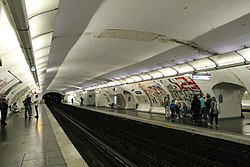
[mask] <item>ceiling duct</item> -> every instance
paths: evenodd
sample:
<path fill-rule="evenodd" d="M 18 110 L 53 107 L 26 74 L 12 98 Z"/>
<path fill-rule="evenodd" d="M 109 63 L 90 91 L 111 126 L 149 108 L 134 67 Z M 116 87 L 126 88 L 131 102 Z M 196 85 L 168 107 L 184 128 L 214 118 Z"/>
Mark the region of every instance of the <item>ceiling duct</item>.
<path fill-rule="evenodd" d="M 31 38 L 28 21 L 27 13 L 24 0 L 2 0 L 3 5 L 4 3 L 4 8 L 9 19 L 14 28 L 15 28 L 17 36 L 23 52 L 25 56 L 27 63 L 31 69 L 36 67 L 35 64 Z M 39 83 L 37 74 L 36 70 L 31 72 L 35 81 L 35 83 Z"/>

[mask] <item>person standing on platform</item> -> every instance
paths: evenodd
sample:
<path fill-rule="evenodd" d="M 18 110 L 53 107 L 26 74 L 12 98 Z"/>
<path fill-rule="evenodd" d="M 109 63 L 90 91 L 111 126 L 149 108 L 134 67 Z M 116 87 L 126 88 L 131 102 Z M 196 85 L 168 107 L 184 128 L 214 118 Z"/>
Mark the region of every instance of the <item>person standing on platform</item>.
<path fill-rule="evenodd" d="M 198 120 L 199 119 L 200 107 L 201 107 L 200 104 L 200 100 L 199 100 L 197 95 L 194 95 L 194 97 L 191 103 L 191 109 L 193 112 L 193 120 L 196 124 Z"/>
<path fill-rule="evenodd" d="M 207 125 L 212 126 L 213 124 L 213 120 L 215 117 L 215 123 L 217 127 L 218 125 L 218 117 L 219 111 L 217 105 L 217 101 L 215 97 L 212 97 L 211 101 L 210 108 L 209 112 L 211 116 L 210 119 L 210 123 Z"/>
<path fill-rule="evenodd" d="M 25 118 L 29 117 L 28 116 L 28 112 L 29 114 L 28 109 L 27 101 L 28 95 L 27 95 L 23 102 L 25 109 Z"/>
<path fill-rule="evenodd" d="M 175 117 L 176 107 L 175 100 L 172 100 L 171 104 L 170 105 L 171 116 L 172 122 Z"/>
<path fill-rule="evenodd" d="M 36 114 L 35 118 L 38 118 L 39 117 L 38 110 L 38 104 L 39 98 L 38 100 L 38 95 L 36 93 L 34 101 Z"/>
<path fill-rule="evenodd" d="M 73 106 L 74 99 L 72 97 L 71 101 Z"/>
<path fill-rule="evenodd" d="M 31 102 L 31 97 L 30 97 L 27 95 L 25 100 L 23 101 L 25 108 L 25 118 L 28 118 L 29 115 L 30 119 L 32 115 Z"/>
<path fill-rule="evenodd" d="M 176 119 L 179 120 L 180 118 L 180 112 L 181 106 L 182 108 L 181 102 L 179 98 L 180 97 L 176 98 L 175 105 L 176 103 Z"/>
<path fill-rule="evenodd" d="M 165 110 L 165 116 L 166 118 L 170 118 L 170 112 L 169 108 L 170 102 L 170 98 L 168 94 L 164 99 L 163 106 Z"/>
<path fill-rule="evenodd" d="M 31 103 L 31 98 L 32 97 L 28 96 L 27 101 L 28 108 L 29 118 L 31 118 L 32 114 L 32 109 L 31 105 L 32 101 Z"/>
<path fill-rule="evenodd" d="M 84 100 L 82 96 L 80 98 L 80 106 L 83 106 L 83 102 Z"/>
<path fill-rule="evenodd" d="M 3 126 L 7 125 L 6 121 L 8 108 L 8 104 L 6 99 L 4 98 L 1 103 L 0 105 L 1 111 L 1 125 Z"/>
<path fill-rule="evenodd" d="M 210 116 L 209 111 L 210 110 L 211 98 L 210 94 L 207 93 L 206 98 L 205 104 L 204 117 L 204 118 L 207 123 L 207 120 L 210 120 Z"/>
<path fill-rule="evenodd" d="M 202 94 L 201 93 L 200 100 L 199 98 L 200 102 L 201 109 L 200 112 L 200 118 L 204 118 L 205 106 L 205 100 Z"/>

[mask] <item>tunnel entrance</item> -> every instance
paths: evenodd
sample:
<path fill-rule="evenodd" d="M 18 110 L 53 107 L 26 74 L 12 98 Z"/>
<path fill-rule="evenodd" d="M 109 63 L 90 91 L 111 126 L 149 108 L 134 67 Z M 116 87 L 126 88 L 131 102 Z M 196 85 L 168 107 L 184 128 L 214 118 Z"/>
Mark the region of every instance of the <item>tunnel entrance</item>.
<path fill-rule="evenodd" d="M 64 96 L 62 94 L 54 92 L 49 92 L 51 93 L 47 93 L 43 95 L 42 99 L 45 101 L 46 105 L 52 105 L 54 103 L 61 103 L 62 99 L 64 99 Z"/>

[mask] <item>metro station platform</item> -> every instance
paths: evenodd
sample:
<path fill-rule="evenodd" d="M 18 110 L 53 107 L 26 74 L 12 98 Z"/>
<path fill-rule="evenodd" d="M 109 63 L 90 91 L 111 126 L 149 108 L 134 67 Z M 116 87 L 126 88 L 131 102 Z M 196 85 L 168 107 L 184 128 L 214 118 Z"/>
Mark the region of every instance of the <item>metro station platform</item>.
<path fill-rule="evenodd" d="M 25 119 L 24 114 L 24 110 L 18 113 L 12 114 L 13 113 L 8 114 L 7 122 L 7 126 L 2 126 L 0 133 L 0 166 L 3 167 L 68 167 L 83 167 L 87 166 L 87 165 L 63 131 L 47 108 L 44 104 L 40 104 L 39 109 L 39 115 L 40 115 L 38 119 L 34 118 L 34 109 L 33 112 L 33 117 Z"/>
<path fill-rule="evenodd" d="M 39 118 L 35 119 L 33 114 L 32 118 L 24 119 L 24 111 L 14 114 L 9 114 L 7 121 L 7 126 L 2 126 L 0 133 L 0 167 L 59 167 L 83 167 L 88 166 L 63 131 L 48 109 L 44 104 L 40 104 L 39 109 Z M 100 107 L 83 106 L 83 108 L 95 111 L 102 112 L 117 116 L 145 122 L 169 128 L 173 128 L 192 133 L 197 133 L 233 141 L 250 145 L 250 113 L 244 113 L 246 118 L 219 119 L 219 128 L 214 127 L 209 127 L 204 122 L 194 125 L 191 120 L 187 118 L 178 120 L 172 122 L 169 120 L 165 120 L 165 115 L 157 113 L 152 113 L 129 110 L 120 110 L 104 107 Z"/>

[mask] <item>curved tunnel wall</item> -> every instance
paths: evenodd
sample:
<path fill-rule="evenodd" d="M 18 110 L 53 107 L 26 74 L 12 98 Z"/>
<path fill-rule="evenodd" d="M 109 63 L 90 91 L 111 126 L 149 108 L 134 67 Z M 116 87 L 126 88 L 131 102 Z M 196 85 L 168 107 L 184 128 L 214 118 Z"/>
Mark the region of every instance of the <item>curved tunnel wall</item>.
<path fill-rule="evenodd" d="M 222 89 L 224 98 L 227 97 L 224 101 L 220 106 L 221 111 L 220 118 L 233 117 L 237 117 L 241 116 L 241 107 L 240 107 L 243 94 L 246 89 L 249 93 L 250 85 L 250 81 L 246 78 L 244 79 L 240 76 L 249 76 L 249 72 L 245 66 L 240 67 L 213 71 L 207 72 L 211 74 L 211 81 L 202 81 L 192 80 L 192 78 L 187 76 L 178 76 L 169 78 L 165 78 L 152 81 L 148 81 L 137 83 L 106 88 L 99 90 L 95 98 L 95 106 L 104 106 L 109 107 L 114 101 L 114 96 L 120 94 L 124 97 L 126 105 L 125 108 L 149 112 L 155 112 L 164 113 L 164 109 L 162 105 L 163 100 L 166 95 L 169 94 L 171 99 L 179 99 L 183 102 L 185 102 L 189 107 L 194 94 L 200 94 L 201 91 L 204 95 L 208 93 L 212 96 L 216 96 L 217 100 L 220 93 Z M 128 99 L 130 95 L 133 97 L 130 105 Z M 89 97 L 85 95 L 84 100 L 87 102 Z M 83 105 L 89 105 L 88 102 Z M 124 93 L 124 91 L 129 93 Z"/>
<path fill-rule="evenodd" d="M 204 94 L 208 93 L 212 96 L 216 96 L 217 100 L 219 95 L 223 89 L 224 102 L 219 105 L 221 111 L 220 118 L 233 117 L 241 117 L 241 105 L 240 107 L 242 97 L 246 89 L 242 86 L 238 85 L 237 78 L 229 78 L 233 76 L 228 72 L 228 76 L 223 79 L 229 81 L 233 83 L 225 82 L 221 82 L 221 78 L 217 77 L 216 80 L 216 75 L 212 75 L 213 79 L 210 81 L 197 82 L 186 76 L 175 77 L 168 79 L 138 83 L 119 87 L 113 91 L 113 88 L 103 89 L 107 91 L 100 91 L 105 94 L 108 94 L 111 98 L 119 94 L 123 96 L 126 104 L 125 108 L 130 109 L 134 109 L 142 111 L 146 108 L 140 107 L 148 105 L 148 109 L 150 109 L 146 111 L 164 113 L 164 109 L 162 105 L 164 97 L 168 94 L 170 94 L 172 99 L 179 99 L 183 102 L 185 102 L 189 107 L 192 99 L 195 94 L 200 94 L 201 90 Z M 127 95 L 132 97 L 136 100 L 131 101 L 132 103 L 128 106 L 128 99 Z M 139 104 L 136 109 L 136 105 L 132 106 L 134 102 Z M 99 101 L 103 96 L 98 95 Z M 133 92 L 142 93 L 139 95 Z M 104 107 L 109 105 L 107 104 L 104 103 Z M 105 103 L 113 103 L 107 101 Z M 129 93 L 124 94 L 124 91 Z M 142 98 L 142 96 L 148 98 Z M 137 87 L 137 89 L 133 88 Z"/>

